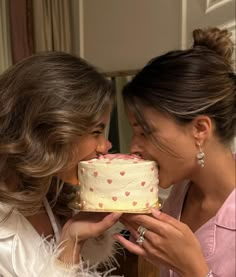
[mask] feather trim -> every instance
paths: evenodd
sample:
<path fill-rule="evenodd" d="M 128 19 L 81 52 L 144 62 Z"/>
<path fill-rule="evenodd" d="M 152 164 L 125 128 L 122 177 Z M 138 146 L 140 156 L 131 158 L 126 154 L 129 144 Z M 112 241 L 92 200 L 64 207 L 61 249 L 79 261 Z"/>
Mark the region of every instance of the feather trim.
<path fill-rule="evenodd" d="M 53 277 L 113 277 L 122 277 L 117 275 L 112 275 L 112 272 L 117 269 L 115 267 L 108 269 L 103 272 L 99 272 L 98 267 L 99 269 L 99 264 L 90 265 L 89 261 L 85 261 L 81 260 L 80 263 L 75 265 L 71 267 L 61 266 L 57 262 L 57 258 L 60 253 L 61 249 L 59 250 L 54 239 L 48 242 L 46 238 L 44 238 L 38 250 L 34 258 L 32 256 L 32 265 L 31 269 L 37 270 L 37 272 L 32 272 L 33 274 L 29 276 L 42 277 L 48 276 Z"/>
<path fill-rule="evenodd" d="M 121 223 L 117 223 L 109 229 L 103 234 L 98 237 L 89 239 L 85 242 L 82 249 L 81 254 L 84 260 L 89 262 L 92 265 L 96 264 L 100 264 L 104 267 L 107 268 L 111 268 L 115 263 L 118 267 L 119 265 L 115 258 L 115 254 L 121 250 L 123 250 L 122 249 L 119 243 L 118 243 L 112 238 L 112 234 L 117 233 L 118 233 L 125 228 L 124 227 Z"/>

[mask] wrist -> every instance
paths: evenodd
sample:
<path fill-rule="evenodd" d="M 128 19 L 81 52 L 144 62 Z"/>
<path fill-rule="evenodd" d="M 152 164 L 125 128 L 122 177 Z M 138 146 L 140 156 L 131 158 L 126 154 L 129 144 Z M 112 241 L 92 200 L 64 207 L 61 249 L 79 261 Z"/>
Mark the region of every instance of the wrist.
<path fill-rule="evenodd" d="M 70 265 L 76 264 L 80 262 L 80 258 L 81 246 L 80 244 L 75 242 L 76 241 L 65 240 L 60 243 L 60 253 L 58 256 L 58 261 L 59 259 L 62 263 Z"/>
<path fill-rule="evenodd" d="M 202 267 L 199 271 L 199 267 L 196 271 L 191 271 L 190 273 L 190 271 L 180 275 L 182 277 L 190 277 L 188 276 L 195 277 L 212 277 L 213 275 L 212 276 L 212 271 L 207 267 Z"/>

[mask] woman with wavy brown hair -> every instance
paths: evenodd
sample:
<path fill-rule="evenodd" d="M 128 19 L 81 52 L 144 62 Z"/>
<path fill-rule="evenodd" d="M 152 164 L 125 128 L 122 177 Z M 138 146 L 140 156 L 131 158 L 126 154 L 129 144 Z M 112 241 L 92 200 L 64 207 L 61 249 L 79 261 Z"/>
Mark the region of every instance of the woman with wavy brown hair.
<path fill-rule="evenodd" d="M 20 62 L 12 67 L 0 77 L 0 276 L 103 276 L 90 261 L 90 257 L 95 262 L 108 261 L 112 258 L 113 250 L 111 238 L 106 239 L 110 234 L 109 228 L 115 224 L 121 214 L 86 214 L 80 213 L 68 220 L 61 229 L 58 219 L 68 217 L 68 209 L 64 201 L 58 201 L 63 193 L 63 185 L 64 181 L 76 184 L 77 180 L 76 168 L 79 161 L 93 158 L 108 151 L 111 145 L 104 135 L 105 128 L 108 123 L 113 101 L 114 95 L 111 85 L 95 68 L 82 59 L 64 53 L 50 52 L 32 56 Z M 83 252 L 87 239 L 96 237 L 105 232 L 104 243 L 94 241 L 94 248 Z M 106 242 L 111 245 L 106 252 Z M 97 254 L 97 260 L 90 254 Z"/>
<path fill-rule="evenodd" d="M 227 30 L 220 30 L 216 28 L 210 28 L 205 30 L 198 29 L 193 32 L 194 44 L 190 49 L 170 52 L 152 60 L 145 66 L 125 88 L 123 94 L 128 116 L 134 132 L 131 148 L 132 152 L 139 153 L 143 158 L 155 160 L 159 167 L 159 185 L 163 188 L 168 188 L 173 185 L 171 194 L 164 204 L 162 211 L 152 209 L 152 216 L 142 215 L 128 215 L 122 216 L 122 221 L 137 242 L 128 241 L 118 234 L 114 237 L 130 251 L 142 256 L 147 260 L 157 266 L 161 267 L 161 277 L 205 277 L 216 276 L 235 277 L 236 272 L 235 259 L 236 234 L 235 213 L 235 160 L 230 146 L 235 136 L 236 110 L 236 77 L 233 69 L 231 57 L 233 52 L 233 44 L 229 37 Z"/>

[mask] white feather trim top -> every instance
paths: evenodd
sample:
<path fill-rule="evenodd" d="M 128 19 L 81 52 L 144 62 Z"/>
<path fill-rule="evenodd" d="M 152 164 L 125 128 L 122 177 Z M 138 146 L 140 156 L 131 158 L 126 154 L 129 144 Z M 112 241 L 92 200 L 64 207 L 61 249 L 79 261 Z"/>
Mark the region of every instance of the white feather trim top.
<path fill-rule="evenodd" d="M 17 276 L 22 277 L 64 277 L 68 276 L 73 277 L 106 277 L 111 276 L 116 277 L 111 273 L 116 268 L 108 269 L 103 273 L 97 271 L 99 263 L 110 265 L 112 261 L 115 261 L 114 256 L 115 249 L 114 242 L 111 238 L 111 233 L 121 230 L 119 226 L 113 227 L 118 230 L 109 230 L 104 234 L 102 239 L 99 238 L 88 240 L 83 248 L 83 260 L 77 265 L 72 268 L 67 268 L 60 266 L 57 260 L 58 251 L 56 242 L 53 238 L 50 242 L 40 236 L 26 218 L 21 213 L 16 210 L 12 210 L 9 206 L 0 203 L 0 276 L 9 277 Z"/>

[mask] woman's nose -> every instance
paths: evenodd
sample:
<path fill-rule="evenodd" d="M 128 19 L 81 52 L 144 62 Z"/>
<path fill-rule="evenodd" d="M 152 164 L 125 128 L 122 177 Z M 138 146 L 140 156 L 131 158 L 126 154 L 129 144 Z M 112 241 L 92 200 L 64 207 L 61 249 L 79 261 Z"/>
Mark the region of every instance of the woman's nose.
<path fill-rule="evenodd" d="M 97 152 L 101 154 L 107 154 L 109 150 L 110 148 L 111 150 L 112 145 L 110 141 L 105 138 L 103 139 L 99 142 L 99 143 L 97 147 Z"/>
<path fill-rule="evenodd" d="M 141 144 L 140 143 L 139 144 L 137 140 L 133 138 L 131 144 L 130 149 L 131 153 L 136 154 L 141 154 L 143 149 L 142 148 Z"/>

